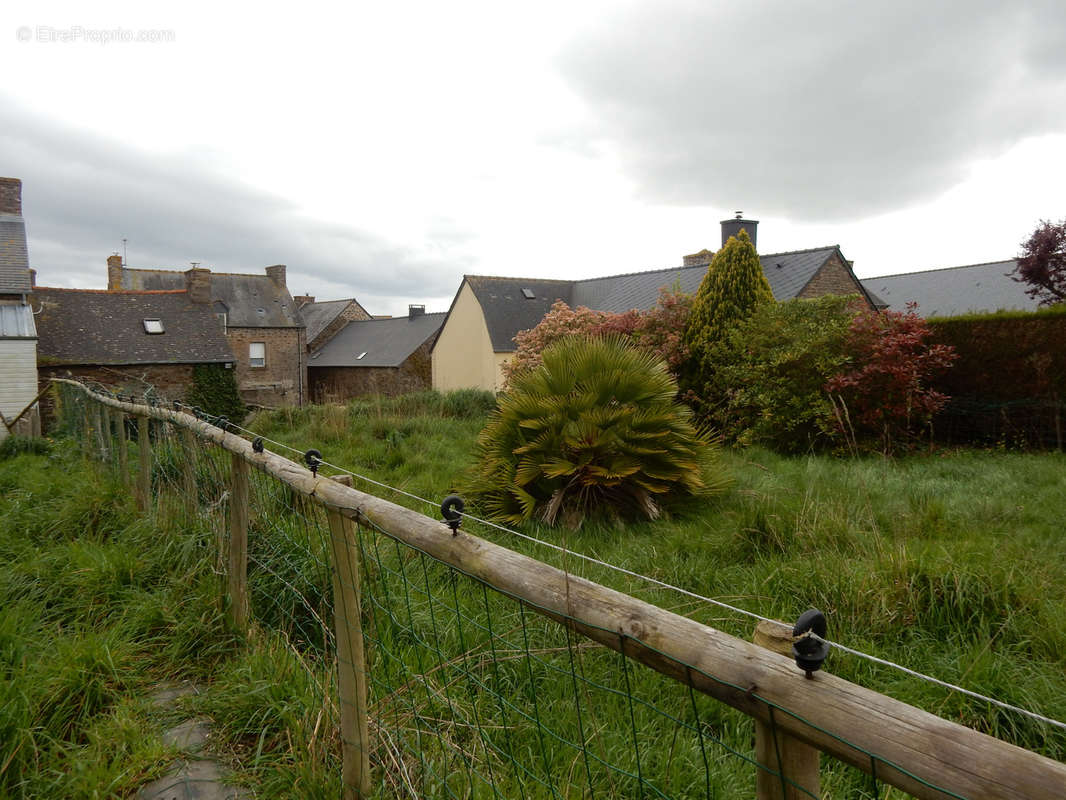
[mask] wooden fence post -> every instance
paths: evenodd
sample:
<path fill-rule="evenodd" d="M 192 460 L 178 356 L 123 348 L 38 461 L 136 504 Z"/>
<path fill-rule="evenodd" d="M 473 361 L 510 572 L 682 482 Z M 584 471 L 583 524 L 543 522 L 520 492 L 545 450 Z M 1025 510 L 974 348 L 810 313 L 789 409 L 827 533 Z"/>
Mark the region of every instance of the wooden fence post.
<path fill-rule="evenodd" d="M 125 418 L 124 412 L 119 409 L 113 409 L 113 414 L 116 431 L 116 439 L 117 457 L 122 484 L 125 486 L 129 486 L 128 459 L 128 450 L 126 433 Z"/>
<path fill-rule="evenodd" d="M 151 489 L 151 450 L 149 428 L 149 420 L 147 416 L 137 416 L 138 428 L 139 468 L 136 493 L 137 497 L 138 508 L 141 512 L 145 512 L 149 509 Z"/>
<path fill-rule="evenodd" d="M 93 427 L 96 440 L 97 452 L 97 456 L 100 461 L 108 462 L 109 448 L 107 432 L 107 423 L 108 415 L 107 411 L 102 404 L 96 403 L 92 417 Z"/>
<path fill-rule="evenodd" d="M 249 513 L 249 464 L 239 455 L 233 453 L 232 460 L 229 513 L 230 519 L 230 534 L 228 568 L 228 589 L 230 602 L 229 619 L 232 626 L 243 634 L 247 632 L 249 605 L 247 590 L 247 537 Z"/>
<path fill-rule="evenodd" d="M 187 428 L 182 428 L 181 432 L 185 453 L 183 461 L 183 490 L 190 515 L 194 515 L 197 511 L 199 506 L 198 488 L 196 478 L 196 462 L 197 444 L 195 434 Z"/>
<path fill-rule="evenodd" d="M 342 780 L 345 800 L 365 800 L 371 793 L 370 778 L 366 672 L 362 626 L 358 545 L 352 521 L 335 510 L 328 510 L 328 517 L 332 543 L 334 616 L 336 642 L 342 749 Z M 351 476 L 336 476 L 334 480 L 346 486 L 352 486 Z"/>
<path fill-rule="evenodd" d="M 771 724 L 755 720 L 755 755 L 757 762 L 774 772 L 758 769 L 756 777 L 756 800 L 798 800 L 812 796 L 820 798 L 819 750 L 789 736 L 780 729 L 775 730 Z M 792 638 L 792 628 L 781 623 L 760 621 L 756 627 L 753 639 L 754 644 L 782 655 L 791 656 Z"/>

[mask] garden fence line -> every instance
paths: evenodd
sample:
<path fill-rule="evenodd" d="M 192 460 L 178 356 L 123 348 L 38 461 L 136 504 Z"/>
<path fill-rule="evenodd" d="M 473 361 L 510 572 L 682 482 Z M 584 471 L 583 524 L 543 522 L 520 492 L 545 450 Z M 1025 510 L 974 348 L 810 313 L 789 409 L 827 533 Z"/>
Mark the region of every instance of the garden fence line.
<path fill-rule="evenodd" d="M 1066 794 L 1066 766 L 819 671 L 808 677 L 778 651 L 791 649 L 792 630 L 760 623 L 755 645 L 562 570 L 344 484 L 320 470 L 321 455 L 310 453 L 306 468 L 226 429 L 175 409 L 129 402 L 75 382 L 56 379 L 60 425 L 132 488 L 142 514 L 179 517 L 215 551 L 232 626 L 271 632 L 299 653 L 317 702 L 338 739 L 345 797 L 399 796 L 464 798 L 615 797 L 679 798 L 748 796 L 755 784 L 759 799 L 832 796 L 880 797 L 889 785 L 920 798 L 1058 798 Z M 819 751 L 843 765 L 819 769 Z"/>

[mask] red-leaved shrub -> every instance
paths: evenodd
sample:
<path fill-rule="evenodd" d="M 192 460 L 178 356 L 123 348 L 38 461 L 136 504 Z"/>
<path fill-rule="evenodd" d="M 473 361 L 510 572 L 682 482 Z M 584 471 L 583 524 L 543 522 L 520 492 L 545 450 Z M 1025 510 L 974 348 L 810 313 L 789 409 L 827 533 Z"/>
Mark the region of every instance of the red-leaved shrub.
<path fill-rule="evenodd" d="M 906 313 L 862 311 L 851 322 L 845 346 L 852 367 L 830 379 L 826 384 L 841 432 L 850 442 L 875 439 L 886 454 L 911 439 L 947 401 L 947 396 L 930 388 L 929 382 L 953 363 L 957 355 L 951 346 L 929 343 L 931 332 L 924 320 L 918 316 L 913 305 L 909 305 Z"/>
<path fill-rule="evenodd" d="M 514 356 L 502 367 L 507 386 L 511 384 L 515 377 L 540 365 L 543 350 L 557 341 L 570 336 L 620 336 L 636 347 L 656 354 L 666 362 L 673 374 L 685 360 L 688 352 L 683 341 L 683 335 L 692 304 L 692 296 L 675 289 L 663 288 L 655 307 L 647 311 L 632 310 L 622 313 L 595 311 L 583 306 L 572 309 L 563 300 L 557 300 L 550 310 L 536 327 L 518 333 L 515 337 L 517 347 Z"/>

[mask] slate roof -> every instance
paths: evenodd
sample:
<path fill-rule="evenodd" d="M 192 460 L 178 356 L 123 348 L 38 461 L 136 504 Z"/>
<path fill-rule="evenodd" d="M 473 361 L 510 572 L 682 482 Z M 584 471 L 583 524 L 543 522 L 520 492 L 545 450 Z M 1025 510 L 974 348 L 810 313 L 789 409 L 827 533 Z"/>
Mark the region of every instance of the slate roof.
<path fill-rule="evenodd" d="M 482 308 L 495 352 L 510 352 L 515 350 L 514 336 L 520 331 L 529 329 L 537 325 L 556 299 L 562 299 L 573 308 L 584 306 L 595 310 L 621 313 L 633 309 L 647 310 L 653 307 L 658 300 L 660 289 L 678 284 L 683 292 L 695 293 L 707 271 L 706 266 L 672 268 L 623 274 L 576 281 L 566 281 L 468 275 L 463 278 L 470 285 Z M 832 246 L 760 256 L 761 265 L 775 298 L 780 301 L 795 298 L 839 247 Z M 523 296 L 522 289 L 528 289 L 536 296 L 531 301 Z"/>
<path fill-rule="evenodd" d="M 445 320 L 446 313 L 426 313 L 413 318 L 402 317 L 356 321 L 349 322 L 342 330 L 319 349 L 312 354 L 308 362 L 308 367 L 398 367 L 428 339 L 436 335 Z M 362 353 L 366 354 L 362 359 L 357 357 Z"/>
<path fill-rule="evenodd" d="M 191 303 L 185 291 L 117 292 L 35 287 L 32 304 L 41 309 L 37 319 L 39 337 L 38 352 L 41 363 L 91 365 L 167 364 L 219 363 L 235 361 L 218 318 L 210 305 Z M 143 320 L 156 318 L 163 322 L 164 334 L 149 334 L 145 332 Z"/>
<path fill-rule="evenodd" d="M 905 311 L 907 302 L 918 302 L 918 312 L 923 316 L 955 316 L 972 312 L 990 312 L 998 310 L 1035 310 L 1040 304 L 1025 293 L 1025 284 L 1014 281 L 1010 276 L 1016 265 L 1016 260 L 1001 261 L 868 278 L 861 281 L 867 291 L 875 294 L 893 310 Z"/>
<path fill-rule="evenodd" d="M 573 281 L 545 280 L 467 275 L 464 279 L 471 287 L 483 311 L 495 352 L 506 352 L 515 350 L 513 338 L 516 332 L 534 327 L 550 309 L 555 300 L 561 299 L 573 307 L 572 298 Z M 528 289 L 535 295 L 531 300 L 523 296 L 522 289 Z"/>
<path fill-rule="evenodd" d="M 7 214 L 0 214 L 0 293 L 28 293 L 31 287 L 24 219 L 21 215 Z"/>
<path fill-rule="evenodd" d="M 303 327 L 303 320 L 288 290 L 279 286 L 267 275 L 211 272 L 211 296 L 213 301 L 222 303 L 227 314 L 227 325 L 234 327 L 261 327 L 272 328 Z M 186 286 L 184 271 L 134 268 L 124 268 L 122 272 L 122 289 L 135 291 L 172 290 L 184 290 Z"/>
<path fill-rule="evenodd" d="M 31 339 L 38 338 L 34 323 L 34 317 L 31 306 L 18 303 L 0 303 L 0 339 Z"/>
<path fill-rule="evenodd" d="M 351 304 L 354 303 L 362 309 L 361 305 L 353 298 L 340 300 L 307 303 L 299 308 L 299 312 L 306 326 L 306 339 L 310 343 Z M 371 316 L 368 312 L 367 317 Z"/>

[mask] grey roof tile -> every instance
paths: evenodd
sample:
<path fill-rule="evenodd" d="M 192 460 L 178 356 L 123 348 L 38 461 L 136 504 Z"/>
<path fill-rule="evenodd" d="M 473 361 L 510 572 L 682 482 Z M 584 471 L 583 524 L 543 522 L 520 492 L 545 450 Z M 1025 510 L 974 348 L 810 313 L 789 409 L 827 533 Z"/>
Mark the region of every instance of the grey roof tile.
<path fill-rule="evenodd" d="M 1025 284 L 1014 281 L 1010 276 L 1016 265 L 1016 260 L 1001 261 L 868 278 L 861 281 L 867 290 L 875 294 L 893 310 L 904 311 L 908 302 L 918 302 L 918 312 L 924 316 L 955 316 L 972 312 L 989 312 L 999 310 L 1035 310 L 1039 303 L 1025 293 Z"/>
<path fill-rule="evenodd" d="M 42 363 L 92 365 L 202 363 L 233 362 L 234 358 L 219 321 L 212 306 L 190 302 L 185 292 L 116 292 L 36 287 L 31 302 L 41 309 L 38 315 L 38 353 Z M 149 334 L 145 332 L 143 320 L 156 318 L 163 322 L 164 334 Z"/>
<path fill-rule="evenodd" d="M 359 305 L 355 299 L 343 299 L 341 300 L 315 302 L 305 304 L 299 308 L 299 312 L 306 326 L 306 339 L 310 343 L 352 303 Z"/>
<path fill-rule="evenodd" d="M 707 270 L 707 266 L 670 268 L 574 281 L 561 281 L 479 276 L 465 276 L 482 307 L 495 352 L 510 352 L 515 350 L 514 337 L 518 332 L 532 328 L 540 321 L 556 299 L 562 299 L 572 307 L 585 306 L 595 310 L 621 313 L 632 309 L 645 310 L 654 306 L 662 289 L 677 285 L 686 293 L 696 293 Z M 795 298 L 839 247 L 832 246 L 760 256 L 762 267 L 776 299 L 780 301 Z M 525 299 L 522 288 L 528 288 L 536 295 L 534 300 Z"/>
<path fill-rule="evenodd" d="M 509 352 L 515 349 L 513 338 L 516 332 L 534 327 L 550 309 L 555 300 L 560 299 L 572 305 L 572 293 L 573 281 L 546 280 L 467 275 L 465 279 L 470 286 L 482 308 L 495 352 Z M 523 293 L 524 288 L 534 296 L 528 299 Z"/>
<path fill-rule="evenodd" d="M 352 321 L 311 356 L 308 361 L 308 367 L 398 367 L 428 339 L 436 335 L 444 321 L 446 313 L 427 313 L 412 318 L 406 317 Z"/>
<path fill-rule="evenodd" d="M 233 327 L 266 327 L 271 328 L 302 327 L 304 323 L 288 290 L 279 286 L 267 275 L 211 272 L 211 296 L 214 301 L 224 303 L 227 314 L 227 324 Z M 135 291 L 154 290 L 184 290 L 186 286 L 184 271 L 134 268 L 123 268 L 122 289 Z"/>
<path fill-rule="evenodd" d="M 0 293 L 22 293 L 30 291 L 31 284 L 28 261 L 28 254 L 24 220 L 21 215 L 0 214 Z"/>

